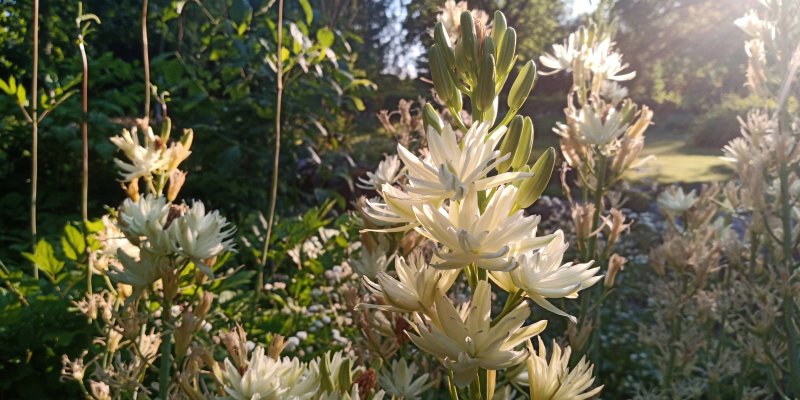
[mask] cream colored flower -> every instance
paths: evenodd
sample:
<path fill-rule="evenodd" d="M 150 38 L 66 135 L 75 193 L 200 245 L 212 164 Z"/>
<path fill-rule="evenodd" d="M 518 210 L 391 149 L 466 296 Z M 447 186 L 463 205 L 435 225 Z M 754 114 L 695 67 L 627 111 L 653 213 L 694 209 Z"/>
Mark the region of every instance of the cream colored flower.
<path fill-rule="evenodd" d="M 222 374 L 226 398 L 234 400 L 301 400 L 310 399 L 317 393 L 319 384 L 318 378 L 306 365 L 295 358 L 289 359 L 288 357 L 276 360 L 266 356 L 263 347 L 257 346 L 251 354 L 246 369 L 242 374 L 226 357 Z"/>
<path fill-rule="evenodd" d="M 427 134 L 429 149 L 428 155 L 421 160 L 402 145 L 398 145 L 398 154 L 406 166 L 409 184 L 405 186 L 405 191 L 434 199 L 449 199 L 460 200 L 471 191 L 479 191 L 488 189 L 532 175 L 528 173 L 516 172 L 508 172 L 487 177 L 497 164 L 509 157 L 510 153 L 500 158 L 500 150 L 495 150 L 506 132 L 504 127 L 489 133 L 490 125 L 486 123 L 472 125 L 459 143 L 452 128 L 446 123 L 440 135 L 433 127 L 429 127 Z"/>
<path fill-rule="evenodd" d="M 356 186 L 363 189 L 370 190 L 376 190 L 380 188 L 385 184 L 393 185 L 400 176 L 402 168 L 400 160 L 397 155 L 390 155 L 380 162 L 375 172 L 367 172 L 367 178 L 360 177 Z"/>
<path fill-rule="evenodd" d="M 454 372 L 454 383 L 460 387 L 467 386 L 476 377 L 479 368 L 494 370 L 505 369 L 520 363 L 527 357 L 526 350 L 513 349 L 531 337 L 540 333 L 546 327 L 546 320 L 522 327 L 530 313 L 529 305 L 522 303 L 491 327 L 491 289 L 488 281 L 479 281 L 475 289 L 471 302 L 463 306 L 459 313 L 447 297 L 439 295 L 435 302 L 435 314 L 429 329 L 418 314 L 414 327 L 416 333 L 408 336 L 421 349 L 441 359 L 446 366 Z"/>
<path fill-rule="evenodd" d="M 562 353 L 561 347 L 553 341 L 553 351 L 548 362 L 547 357 L 547 351 L 541 338 L 537 338 L 539 343 L 538 353 L 534 351 L 529 341 L 529 348 L 530 356 L 527 361 L 528 368 L 527 373 L 527 384 L 530 389 L 530 400 L 581 400 L 593 397 L 601 391 L 603 386 L 589 390 L 594 381 L 592 365 L 586 362 L 583 357 L 572 370 L 568 369 L 571 350 L 568 346 Z M 525 370 L 515 381 L 521 384 L 525 377 Z"/>
<path fill-rule="evenodd" d="M 398 278 L 394 278 L 385 272 L 379 272 L 376 277 L 377 284 L 365 277 L 364 281 L 367 288 L 371 291 L 382 296 L 388 305 L 370 305 L 364 304 L 363 307 L 374 308 L 400 312 L 425 311 L 431 308 L 436 298 L 446 293 L 458 276 L 459 270 L 441 271 L 432 267 L 425 262 L 420 252 L 414 252 L 406 259 L 398 256 L 395 261 L 395 268 Z"/>
<path fill-rule="evenodd" d="M 681 213 L 686 211 L 694 205 L 698 198 L 697 193 L 693 190 L 687 194 L 686 194 L 681 187 L 673 186 L 664 191 L 658 198 L 658 204 L 663 210 L 675 213 Z"/>
<path fill-rule="evenodd" d="M 142 249 L 138 258 L 134 258 L 125 253 L 122 249 L 119 249 L 117 255 L 122 267 L 111 265 L 107 274 L 114 282 L 130 285 L 134 288 L 134 293 L 139 293 L 161 278 L 161 268 L 166 262 L 164 256 L 157 254 L 146 249 Z"/>
<path fill-rule="evenodd" d="M 439 269 L 454 269 L 461 268 L 473 263 L 482 268 L 496 271 L 513 269 L 516 265 L 515 255 L 542 247 L 551 240 L 552 236 L 536 237 L 536 228 L 541 217 L 535 216 L 525 217 L 522 209 L 513 213 L 517 188 L 510 186 L 501 186 L 495 192 L 482 213 L 480 212 L 477 193 L 471 191 L 461 202 L 451 201 L 447 207 L 435 208 L 424 204 L 422 209 L 415 208 L 415 213 L 421 225 L 418 230 L 421 234 L 439 243 L 443 246 L 436 254 L 444 261 L 435 265 Z"/>
<path fill-rule="evenodd" d="M 429 375 L 426 373 L 415 379 L 413 378 L 417 371 L 417 366 L 413 363 L 409 366 L 405 359 L 401 359 L 392 361 L 391 367 L 383 370 L 379 377 L 379 384 L 387 393 L 397 399 L 409 400 L 422 399 L 423 394 L 432 386 L 433 382 L 428 382 Z"/>
<path fill-rule="evenodd" d="M 610 108 L 605 112 L 605 103 L 601 101 L 580 109 L 576 119 L 579 125 L 579 129 L 578 138 L 581 143 L 588 145 L 604 146 L 610 143 L 626 131 L 628 126 L 624 123 L 622 114 L 618 112 L 615 108 Z"/>
<path fill-rule="evenodd" d="M 209 266 L 204 261 L 210 259 L 225 251 L 231 251 L 235 248 L 232 236 L 235 229 L 229 227 L 229 223 L 216 210 L 206 214 L 204 204 L 199 201 L 195 201 L 192 206 L 184 215 L 172 222 L 169 228 L 169 234 L 173 241 L 177 252 L 181 255 L 190 259 L 209 277 L 214 276 Z"/>
<path fill-rule="evenodd" d="M 590 287 L 603 277 L 595 275 L 600 271 L 600 267 L 590 268 L 594 262 L 579 264 L 568 263 L 561 265 L 565 250 L 568 246 L 564 240 L 563 232 L 559 230 L 554 235 L 554 239 L 542 248 L 531 253 L 523 254 L 518 257 L 519 267 L 513 270 L 509 274 L 514 284 L 525 291 L 532 300 L 544 308 L 554 313 L 574 319 L 565 312 L 560 310 L 550 303 L 546 298 L 576 298 L 580 290 Z"/>
<path fill-rule="evenodd" d="M 357 273 L 370 279 L 375 279 L 376 275 L 381 272 L 386 272 L 389 265 L 395 257 L 395 254 L 388 255 L 390 245 L 388 241 L 382 236 L 377 239 L 377 245 L 371 249 L 366 246 L 362 245 L 360 251 L 360 258 L 350 260 L 350 264 Z"/>
<path fill-rule="evenodd" d="M 755 10 L 749 10 L 744 16 L 739 18 L 734 21 L 734 24 L 746 33 L 752 37 L 764 39 L 773 37 L 775 33 L 775 26 L 769 21 L 761 20 Z"/>
<path fill-rule="evenodd" d="M 542 75 L 549 75 L 571 68 L 576 58 L 580 56 L 583 50 L 583 46 L 580 39 L 579 32 L 572 32 L 562 44 L 552 44 L 552 54 L 546 53 L 539 58 L 542 65 L 552 69 L 552 71 L 543 71 L 539 73 Z"/>
<path fill-rule="evenodd" d="M 91 265 L 95 273 L 104 274 L 108 269 L 109 263 L 118 263 L 115 258 L 118 250 L 121 249 L 127 254 L 134 258 L 138 258 L 140 249 L 129 241 L 117 225 L 108 215 L 104 215 L 101 220 L 103 224 L 103 230 L 97 233 L 95 237 L 100 244 L 100 248 L 92 254 Z"/>
<path fill-rule="evenodd" d="M 426 203 L 426 199 L 422 196 L 405 192 L 391 185 L 384 184 L 379 193 L 382 197 L 383 201 L 377 200 L 366 200 L 366 206 L 363 211 L 374 222 L 381 225 L 398 225 L 398 226 L 376 230 L 385 232 L 402 231 L 406 231 L 418 225 L 418 222 L 413 210 L 414 207 L 419 207 Z"/>
<path fill-rule="evenodd" d="M 125 200 L 119 211 L 118 218 L 118 226 L 130 242 L 141 247 L 162 255 L 170 254 L 175 250 L 167 233 L 164 228 L 168 220 L 170 205 L 164 197 L 158 197 L 150 195 L 143 195 L 136 202 L 129 198 Z"/>
<path fill-rule="evenodd" d="M 624 81 L 633 79 L 636 75 L 636 71 L 625 73 L 621 71 L 629 66 L 622 61 L 622 55 L 613 49 L 614 42 L 607 38 L 592 47 L 586 60 L 586 67 L 603 80 Z"/>
<path fill-rule="evenodd" d="M 121 135 L 110 138 L 113 144 L 117 146 L 123 152 L 130 162 L 127 163 L 119 159 L 114 160 L 117 165 L 121 170 L 121 174 L 126 181 L 131 181 L 140 177 L 145 177 L 165 168 L 170 160 L 163 158 L 164 143 L 155 135 L 149 126 L 143 135 L 144 142 L 140 143 L 137 129 L 135 128 L 131 131 L 124 129 Z"/>

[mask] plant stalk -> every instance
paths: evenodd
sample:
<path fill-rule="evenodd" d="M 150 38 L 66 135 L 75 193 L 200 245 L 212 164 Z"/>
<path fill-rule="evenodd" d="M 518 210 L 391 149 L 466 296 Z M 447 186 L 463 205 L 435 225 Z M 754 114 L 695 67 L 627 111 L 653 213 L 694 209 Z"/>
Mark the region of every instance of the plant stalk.
<path fill-rule="evenodd" d="M 82 36 L 79 39 L 79 47 L 81 55 L 83 71 L 82 94 L 82 125 L 81 129 L 83 153 L 82 174 L 82 217 L 84 224 L 88 223 L 88 181 L 89 177 L 88 160 L 88 75 L 89 77 L 88 61 Z"/>
<path fill-rule="evenodd" d="M 33 56 L 31 101 L 32 119 L 32 161 L 31 184 L 30 216 L 31 220 L 31 230 L 32 246 L 35 251 L 37 239 L 37 200 L 38 178 L 38 98 L 38 53 L 39 9 L 39 0 L 33 0 Z M 39 277 L 39 269 L 38 265 L 34 265 L 34 275 L 37 280 Z"/>
<path fill-rule="evenodd" d="M 143 59 L 145 86 L 145 92 L 144 112 L 143 117 L 147 126 L 149 126 L 150 112 L 151 89 L 150 76 L 149 51 L 147 28 L 148 0 L 143 0 L 142 16 L 141 20 L 143 52 Z"/>

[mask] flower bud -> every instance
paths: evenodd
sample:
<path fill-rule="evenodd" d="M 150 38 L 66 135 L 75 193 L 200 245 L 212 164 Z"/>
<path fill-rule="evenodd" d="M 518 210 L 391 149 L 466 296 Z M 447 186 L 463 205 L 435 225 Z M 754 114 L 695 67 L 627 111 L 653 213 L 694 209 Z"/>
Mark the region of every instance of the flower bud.
<path fill-rule="evenodd" d="M 169 185 L 167 193 L 167 197 L 170 202 L 173 202 L 177 197 L 185 181 L 186 176 L 186 172 L 175 169 L 170 172 L 169 177 Z"/>
<path fill-rule="evenodd" d="M 484 39 L 482 50 L 482 54 L 483 56 L 487 55 L 491 55 L 496 58 L 495 52 L 496 53 L 495 43 L 492 37 L 488 36 Z"/>
<path fill-rule="evenodd" d="M 609 258 L 609 264 L 607 272 L 604 278 L 604 286 L 607 288 L 611 288 L 614 286 L 616 277 L 618 273 L 624 269 L 624 265 L 629 261 L 625 258 L 615 253 Z"/>
<path fill-rule="evenodd" d="M 515 170 L 517 170 L 528 163 L 533 145 L 534 133 L 532 121 L 530 117 L 525 117 L 523 123 L 522 129 L 511 163 L 511 167 Z"/>
<path fill-rule="evenodd" d="M 475 62 L 479 60 L 478 47 L 478 39 L 472 13 L 469 11 L 463 11 L 460 16 L 461 38 L 461 42 L 463 46 L 464 54 L 468 62 Z"/>
<path fill-rule="evenodd" d="M 526 208 L 533 204 L 541 195 L 549 182 L 555 163 L 555 150 L 550 146 L 529 170 L 535 175 L 518 182 L 519 188 L 515 202 L 521 208 Z"/>
<path fill-rule="evenodd" d="M 512 120 L 500 146 L 500 157 L 510 154 L 508 158 L 497 165 L 497 171 L 500 173 L 505 173 L 510 169 L 515 150 L 518 146 L 520 137 L 522 133 L 524 122 L 524 118 L 518 115 L 512 119 Z"/>
<path fill-rule="evenodd" d="M 532 90 L 536 80 L 536 68 L 533 61 L 529 60 L 518 74 L 510 90 L 507 103 L 510 110 L 518 110 L 523 104 Z"/>
<path fill-rule="evenodd" d="M 496 97 L 495 90 L 495 83 L 496 79 L 495 68 L 495 63 L 494 56 L 490 54 L 484 54 L 479 71 L 479 76 L 472 100 L 475 101 L 476 106 L 479 111 L 484 112 L 490 108 Z"/>
<path fill-rule="evenodd" d="M 496 11 L 494 15 L 493 25 L 492 32 L 492 37 L 494 44 L 498 46 L 495 50 L 495 57 L 499 58 L 499 46 L 501 46 L 503 42 L 503 39 L 507 30 L 507 23 L 506 19 L 504 15 L 501 11 Z"/>
<path fill-rule="evenodd" d="M 454 50 L 450 41 L 449 36 L 444 27 L 441 21 L 436 24 L 434 31 L 434 39 L 437 46 L 443 53 L 446 64 L 448 69 L 451 73 L 455 72 L 455 57 Z"/>
<path fill-rule="evenodd" d="M 512 28 L 508 28 L 503 38 L 502 42 L 495 41 L 496 46 L 498 47 L 497 68 L 499 75 L 505 76 L 510 72 L 516 57 L 515 51 L 516 47 L 516 31 Z"/>
<path fill-rule="evenodd" d="M 435 43 L 430 49 L 429 53 L 431 74 L 435 89 L 440 98 L 449 105 L 456 96 L 456 89 L 450 73 L 447 69 L 443 53 Z M 457 96 L 460 97 L 460 92 Z"/>
<path fill-rule="evenodd" d="M 165 144 L 168 140 L 171 132 L 172 125 L 171 120 L 169 117 L 165 117 L 162 123 L 160 137 Z"/>
<path fill-rule="evenodd" d="M 433 127 L 440 134 L 444 125 L 439 115 L 430 103 L 426 103 L 423 109 L 422 117 L 425 128 L 426 133 L 428 128 L 429 127 Z"/>

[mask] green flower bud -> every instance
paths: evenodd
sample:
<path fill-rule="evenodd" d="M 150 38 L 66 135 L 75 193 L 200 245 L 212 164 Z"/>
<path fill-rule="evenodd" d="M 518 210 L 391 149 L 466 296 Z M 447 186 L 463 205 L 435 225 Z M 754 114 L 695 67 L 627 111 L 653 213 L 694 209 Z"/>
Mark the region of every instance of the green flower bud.
<path fill-rule="evenodd" d="M 533 204 L 541 195 L 549 182 L 555 163 L 555 148 L 549 147 L 530 169 L 534 176 L 516 182 L 515 185 L 519 188 L 515 201 L 520 208 L 526 208 Z"/>
<path fill-rule="evenodd" d="M 426 132 L 427 132 L 428 127 L 433 127 L 440 134 L 443 128 L 443 123 L 439 115 L 430 103 L 426 103 L 423 109 L 422 117 Z"/>
<path fill-rule="evenodd" d="M 451 72 L 451 73 L 455 72 L 455 59 L 454 50 L 450 42 L 449 36 L 446 32 L 442 22 L 437 22 L 434 31 L 434 35 L 435 43 L 442 52 L 443 52 L 447 67 Z"/>
<path fill-rule="evenodd" d="M 460 40 L 456 45 L 454 50 L 455 56 L 455 65 L 458 76 L 463 78 L 471 84 L 472 81 L 474 81 L 474 74 L 472 68 L 472 63 L 467 60 L 466 55 L 463 44 Z"/>
<path fill-rule="evenodd" d="M 515 149 L 512 161 L 511 162 L 511 166 L 514 170 L 518 170 L 523 166 L 527 164 L 529 160 L 533 143 L 534 133 L 532 121 L 530 117 L 525 117 L 523 124 L 522 131 L 519 137 L 518 143 Z"/>
<path fill-rule="evenodd" d="M 494 40 L 490 37 L 487 36 L 484 41 L 482 50 L 484 56 L 487 55 L 492 55 L 496 60 L 495 49 L 495 45 Z"/>
<path fill-rule="evenodd" d="M 338 378 L 339 388 L 349 388 L 353 385 L 352 378 L 352 362 L 350 358 L 344 357 L 342 363 L 339 370 L 339 374 Z"/>
<path fill-rule="evenodd" d="M 496 97 L 495 88 L 496 77 L 494 56 L 490 54 L 484 54 L 480 67 L 478 80 L 472 98 L 478 110 L 484 112 L 490 108 Z"/>
<path fill-rule="evenodd" d="M 170 117 L 166 117 L 163 122 L 161 128 L 161 132 L 160 136 L 163 142 L 166 144 L 169 139 L 171 131 L 172 125 Z"/>
<path fill-rule="evenodd" d="M 508 28 L 503 38 L 503 41 L 494 43 L 498 46 L 497 68 L 500 75 L 504 76 L 508 74 L 513 66 L 516 56 L 515 50 L 516 48 L 516 31 L 512 28 Z"/>
<path fill-rule="evenodd" d="M 535 83 L 536 77 L 536 67 L 533 61 L 529 60 L 519 73 L 510 90 L 507 101 L 509 109 L 514 110 L 518 110 L 526 100 L 532 89 Z"/>
<path fill-rule="evenodd" d="M 500 146 L 500 157 L 507 155 L 505 154 L 510 154 L 509 158 L 498 164 L 496 168 L 499 173 L 507 172 L 510 169 L 513 156 L 518 145 L 520 137 L 521 136 L 524 124 L 524 118 L 521 116 L 515 116 L 512 120 Z"/>
<path fill-rule="evenodd" d="M 496 11 L 494 15 L 492 34 L 493 42 L 498 46 L 502 45 L 504 36 L 507 30 L 507 23 L 506 19 L 504 15 L 501 11 Z M 498 47 L 495 51 L 496 53 L 495 55 L 496 59 L 499 59 Z"/>
<path fill-rule="evenodd" d="M 447 68 L 443 53 L 435 43 L 430 49 L 429 54 L 429 67 L 436 92 L 442 100 L 449 103 L 455 96 L 456 88 L 451 75 Z"/>
<path fill-rule="evenodd" d="M 478 40 L 473 18 L 472 14 L 468 11 L 463 11 L 460 16 L 461 36 L 460 40 L 464 47 L 465 54 L 467 62 L 473 62 L 478 61 L 479 57 L 478 50 Z"/>

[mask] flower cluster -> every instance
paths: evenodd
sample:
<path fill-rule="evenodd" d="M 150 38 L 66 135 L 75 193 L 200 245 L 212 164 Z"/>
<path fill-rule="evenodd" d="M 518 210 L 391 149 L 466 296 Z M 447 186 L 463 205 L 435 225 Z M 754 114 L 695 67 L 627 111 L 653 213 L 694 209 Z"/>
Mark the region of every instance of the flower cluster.
<path fill-rule="evenodd" d="M 437 94 L 453 119 L 454 127 L 427 103 L 422 111 L 427 147 L 414 152 L 401 143 L 396 148 L 404 173 L 396 179 L 385 179 L 400 168 L 382 165 L 363 182 L 375 185 L 380 197 L 364 201 L 365 233 L 401 234 L 393 271 L 360 267 L 364 283 L 374 300 L 358 307 L 380 313 L 391 312 L 407 315 L 411 326 L 410 340 L 419 348 L 439 359 L 449 372 L 450 392 L 477 385 L 479 375 L 486 373 L 486 379 L 493 380 L 497 371 L 521 365 L 531 356 L 524 343 L 545 329 L 546 320 L 525 325 L 531 311 L 526 298 L 559 315 L 568 315 L 547 300 L 557 298 L 572 298 L 601 279 L 592 263 L 561 263 L 567 246 L 562 231 L 543 236 L 536 231 L 540 217 L 526 215 L 525 210 L 540 196 L 547 184 L 555 162 L 552 148 L 537 159 L 532 157 L 533 129 L 531 118 L 516 115 L 533 87 L 536 73 L 534 61 L 527 62 L 512 85 L 508 98 L 508 113 L 497 123 L 497 99 L 515 59 L 516 31 L 508 26 L 502 13 L 496 12 L 491 31 L 480 17 L 465 10 L 457 18 L 447 9 L 434 30 L 435 45 L 430 49 L 430 68 Z M 501 313 L 492 318 L 492 282 L 507 293 L 507 301 Z M 465 301 L 454 301 L 448 294 L 462 275 L 472 289 Z M 472 122 L 469 127 L 461 116 L 462 92 L 472 98 Z M 385 259 L 366 253 L 371 265 L 385 265 Z M 448 7 L 460 7 L 451 1 Z"/>

